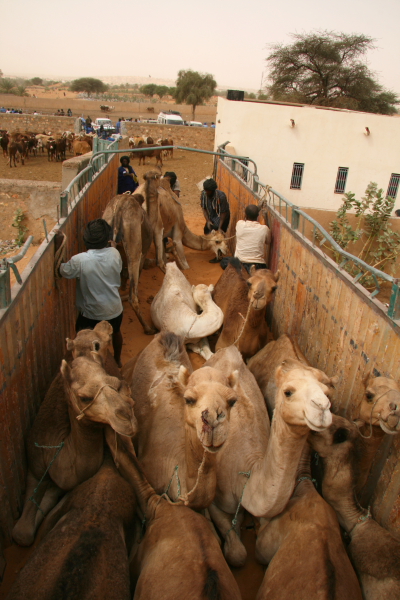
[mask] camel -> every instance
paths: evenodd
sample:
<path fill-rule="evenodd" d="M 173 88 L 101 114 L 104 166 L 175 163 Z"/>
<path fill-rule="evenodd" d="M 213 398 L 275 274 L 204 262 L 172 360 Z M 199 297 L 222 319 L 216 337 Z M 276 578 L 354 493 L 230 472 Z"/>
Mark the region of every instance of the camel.
<path fill-rule="evenodd" d="M 183 505 L 174 505 L 166 497 L 156 494 L 144 475 L 135 456 L 131 441 L 106 431 L 106 438 L 119 465 L 119 470 L 134 488 L 146 531 L 134 558 L 133 572 L 136 585 L 134 600 L 174 600 L 178 598 L 197 600 L 240 600 L 241 596 L 237 584 L 224 559 L 218 542 L 211 530 L 207 519 L 201 515 Z"/>
<path fill-rule="evenodd" d="M 80 330 L 74 339 L 66 338 L 66 342 L 67 350 L 72 353 L 74 359 L 80 356 L 86 356 L 90 357 L 92 351 L 96 352 L 101 357 L 103 366 L 107 374 L 121 379 L 120 371 L 114 358 L 110 353 L 109 348 L 112 338 L 113 329 L 109 322 L 105 321 L 101 321 L 92 329 L 88 329 Z M 57 377 L 61 377 L 60 373 Z"/>
<path fill-rule="evenodd" d="M 236 390 L 237 403 L 231 413 L 229 437 L 216 457 L 217 469 L 217 487 L 215 499 L 209 510 L 212 519 L 225 539 L 224 553 L 231 566 L 242 566 L 246 558 L 246 551 L 240 540 L 240 524 L 243 512 L 238 511 L 240 506 L 256 517 L 272 518 L 284 509 L 293 492 L 297 467 L 310 429 L 319 431 L 331 425 L 330 403 L 327 395 L 329 391 L 327 386 L 317 380 L 306 370 L 297 380 L 297 373 L 286 369 L 285 363 L 278 367 L 276 375 L 277 384 L 276 403 L 271 431 L 265 402 L 254 377 L 246 366 L 238 349 L 233 346 L 219 350 L 196 373 L 210 367 L 222 373 L 238 372 L 238 382 Z"/>
<path fill-rule="evenodd" d="M 193 372 L 182 338 L 170 332 L 157 334 L 153 340 L 139 355 L 124 365 L 122 375 L 132 386 L 136 417 L 138 421 L 138 434 L 135 440 L 135 448 L 146 477 L 157 493 L 167 492 L 172 500 L 183 499 L 187 505 L 200 509 L 205 508 L 212 502 L 216 487 L 215 459 L 229 439 L 231 414 L 235 411 L 237 378 L 235 370 L 226 370 L 222 373 L 218 370 L 207 367 Z"/>
<path fill-rule="evenodd" d="M 361 590 L 355 573 L 343 544 L 338 519 L 334 511 L 317 492 L 312 482 L 310 464 L 310 447 L 306 445 L 297 470 L 295 491 L 283 512 L 261 527 L 257 537 L 256 555 L 259 561 L 268 565 L 262 584 L 257 595 L 257 600 L 308 600 L 312 599 L 327 600 L 362 600 Z M 263 549 L 257 553 L 257 548 Z"/>
<path fill-rule="evenodd" d="M 56 377 L 50 387 L 41 405 L 27 439 L 28 468 L 25 499 L 23 511 L 13 530 L 13 538 L 20 545 L 27 546 L 32 544 L 37 529 L 44 517 L 54 506 L 63 492 L 68 491 L 95 474 L 103 463 L 103 424 L 109 424 L 115 431 L 131 437 L 136 433 L 137 425 L 133 410 L 133 402 L 130 395 L 130 390 L 125 382 L 107 374 L 102 365 L 102 358 L 96 352 L 92 352 L 91 357 L 81 356 L 73 360 L 70 365 L 63 359 L 61 366 L 61 377 Z"/>
<path fill-rule="evenodd" d="M 310 445 L 319 454 L 324 470 L 322 492 L 325 499 L 337 512 L 340 523 L 352 540 L 347 549 L 360 581 L 365 600 L 392 600 L 400 597 L 400 542 L 388 531 L 382 527 L 372 518 L 369 510 L 362 509 L 358 503 L 354 491 L 356 473 L 358 469 L 357 458 L 357 441 L 359 434 L 357 426 L 342 417 L 334 415 L 332 425 L 324 432 L 314 432 L 310 437 Z"/>
<path fill-rule="evenodd" d="M 126 258 L 130 283 L 128 299 L 140 322 L 146 334 L 153 335 L 155 331 L 145 320 L 140 309 L 138 291 L 139 279 L 147 253 L 152 241 L 152 229 L 148 215 L 141 205 L 144 201 L 144 197 L 138 194 L 128 195 L 117 195 L 109 202 L 102 216 L 112 228 L 114 241 L 122 244 Z"/>
<path fill-rule="evenodd" d="M 136 504 L 134 492 L 129 484 L 118 473 L 110 456 L 96 474 L 66 495 L 46 518 L 39 534 L 46 534 L 18 576 L 8 596 L 8 600 L 20 600 L 25 597 L 31 600 L 52 600 L 56 598 L 69 600 L 131 600 L 128 558 L 125 540 L 134 517 Z"/>
<path fill-rule="evenodd" d="M 169 331 L 184 337 L 186 343 L 190 342 L 190 348 L 201 355 L 207 360 L 212 354 L 207 340 L 201 341 L 215 332 L 221 327 L 223 320 L 223 314 L 221 310 L 212 300 L 211 293 L 214 288 L 213 284 L 209 286 L 202 284 L 192 287 L 175 262 L 166 264 L 166 274 L 161 288 L 154 298 L 151 307 L 151 317 L 154 324 L 160 331 Z M 198 306 L 202 310 L 201 314 L 197 314 Z"/>
<path fill-rule="evenodd" d="M 302 353 L 296 341 L 287 334 L 283 334 L 275 341 L 271 341 L 247 362 L 247 366 L 253 374 L 258 384 L 266 402 L 270 418 L 272 418 L 273 411 L 275 407 L 275 399 L 277 391 L 277 383 L 275 377 L 275 372 L 278 366 L 285 362 L 286 368 L 296 369 L 298 374 L 301 371 L 305 371 L 325 385 L 332 391 L 337 380 L 337 377 L 329 378 L 323 371 L 313 368 Z"/>
<path fill-rule="evenodd" d="M 221 308 L 224 314 L 224 324 L 216 345 L 216 350 L 238 343 L 238 347 L 244 359 L 248 359 L 259 351 L 266 344 L 268 328 L 265 319 L 266 306 L 272 299 L 279 277 L 279 271 L 274 275 L 270 270 L 264 269 L 257 270 L 252 266 L 250 272 L 250 278 L 246 280 L 243 275 L 240 261 L 236 258 L 231 258 L 227 267 L 216 284 L 213 295 L 214 302 Z"/>
<path fill-rule="evenodd" d="M 182 207 L 176 196 L 171 190 L 169 180 L 161 177 L 160 171 L 149 171 L 144 175 L 145 183 L 140 185 L 136 192 L 145 195 L 147 208 L 154 233 L 154 244 L 162 257 L 162 239 L 164 234 L 171 236 L 176 245 L 177 258 L 182 269 L 190 269 L 183 249 L 183 245 L 195 250 L 206 251 L 212 251 L 217 256 L 228 253 L 224 234 L 220 232 L 215 232 L 202 236 L 197 235 L 190 231 L 185 222 Z"/>

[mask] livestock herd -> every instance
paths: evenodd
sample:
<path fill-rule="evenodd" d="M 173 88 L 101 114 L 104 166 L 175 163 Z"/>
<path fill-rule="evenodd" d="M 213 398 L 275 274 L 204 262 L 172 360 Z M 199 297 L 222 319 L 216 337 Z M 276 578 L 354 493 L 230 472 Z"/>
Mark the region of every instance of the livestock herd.
<path fill-rule="evenodd" d="M 400 432 L 400 392 L 396 382 L 388 377 L 365 377 L 365 396 L 353 400 L 358 409 L 351 422 L 339 415 L 335 397 L 336 379 L 311 366 L 293 339 L 286 335 L 268 343 L 264 316 L 281 278 L 278 272 L 252 268 L 248 276 L 237 259 L 231 259 L 215 286 L 191 286 L 175 263 L 168 263 L 162 243 L 164 233 L 170 232 L 171 215 L 177 203 L 155 172 L 146 173 L 143 194 L 115 197 L 103 215 L 111 223 L 116 240 L 122 237 L 131 281 L 129 298 L 147 334 L 156 330 L 143 319 L 138 304 L 137 289 L 140 272 L 152 239 L 158 247 L 157 264 L 167 275 L 151 306 L 152 322 L 160 331 L 145 348 L 119 370 L 109 350 L 113 328 L 105 321 L 67 341 L 67 355 L 40 408 L 26 442 L 28 469 L 24 508 L 12 534 L 18 544 L 31 546 L 39 529 L 41 539 L 10 590 L 8 600 L 94 599 L 99 600 L 241 600 L 240 590 L 228 565 L 239 568 L 247 562 L 247 551 L 240 537 L 245 510 L 252 516 L 257 534 L 256 558 L 267 567 L 256 600 L 393 600 L 400 597 L 400 541 L 372 519 L 371 511 L 360 506 L 376 452 L 388 436 Z M 223 239 L 200 241 L 187 228 L 178 210 L 172 229 L 180 229 L 180 243 L 189 241 L 199 250 L 227 251 Z M 207 361 L 194 371 L 185 344 L 194 344 Z M 311 450 L 320 456 L 316 473 L 311 472 Z M 183 261 L 172 233 L 176 263 Z"/>

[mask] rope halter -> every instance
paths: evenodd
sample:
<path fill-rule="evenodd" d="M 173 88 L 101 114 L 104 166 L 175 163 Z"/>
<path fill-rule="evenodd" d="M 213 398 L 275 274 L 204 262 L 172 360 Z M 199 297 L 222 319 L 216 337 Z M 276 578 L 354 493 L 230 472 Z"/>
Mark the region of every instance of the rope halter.
<path fill-rule="evenodd" d="M 101 392 L 105 387 L 109 387 L 115 391 L 117 391 L 116 389 L 109 384 L 104 384 L 104 385 L 100 387 L 96 394 L 91 402 L 84 407 L 85 408 L 80 409 L 80 412 L 76 417 L 77 420 L 81 420 L 85 415 L 84 413 L 87 409 L 91 407 L 91 406 L 95 401 Z"/>

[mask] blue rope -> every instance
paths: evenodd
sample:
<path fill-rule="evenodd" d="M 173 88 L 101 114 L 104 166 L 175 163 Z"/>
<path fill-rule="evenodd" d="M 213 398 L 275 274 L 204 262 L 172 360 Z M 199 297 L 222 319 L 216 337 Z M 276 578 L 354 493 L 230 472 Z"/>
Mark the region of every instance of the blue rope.
<path fill-rule="evenodd" d="M 50 463 L 47 467 L 42 477 L 34 490 L 32 496 L 28 499 L 34 503 L 38 509 L 44 517 L 44 512 L 36 501 L 34 497 L 36 494 L 40 486 L 52 465 L 58 456 L 60 452 L 64 445 L 64 440 L 59 445 L 55 446 L 44 446 L 40 445 L 35 442 L 34 444 L 37 448 L 52 449 L 57 449 L 56 453 Z"/>

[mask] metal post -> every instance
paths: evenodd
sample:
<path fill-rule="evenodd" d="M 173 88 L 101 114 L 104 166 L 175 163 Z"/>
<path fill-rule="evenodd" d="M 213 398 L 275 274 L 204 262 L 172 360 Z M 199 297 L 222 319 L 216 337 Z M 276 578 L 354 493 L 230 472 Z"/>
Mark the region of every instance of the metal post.
<path fill-rule="evenodd" d="M 388 310 L 388 316 L 394 320 L 400 319 L 400 296 L 399 283 L 399 279 L 393 279 L 392 291 L 390 299 L 390 302 Z"/>
<path fill-rule="evenodd" d="M 66 218 L 68 215 L 68 192 L 63 191 L 65 192 L 61 192 L 60 197 L 60 214 L 61 218 Z"/>
<path fill-rule="evenodd" d="M 294 206 L 292 207 L 291 222 L 292 229 L 296 230 L 299 228 L 300 216 L 300 215 L 297 209 L 299 208 Z"/>

